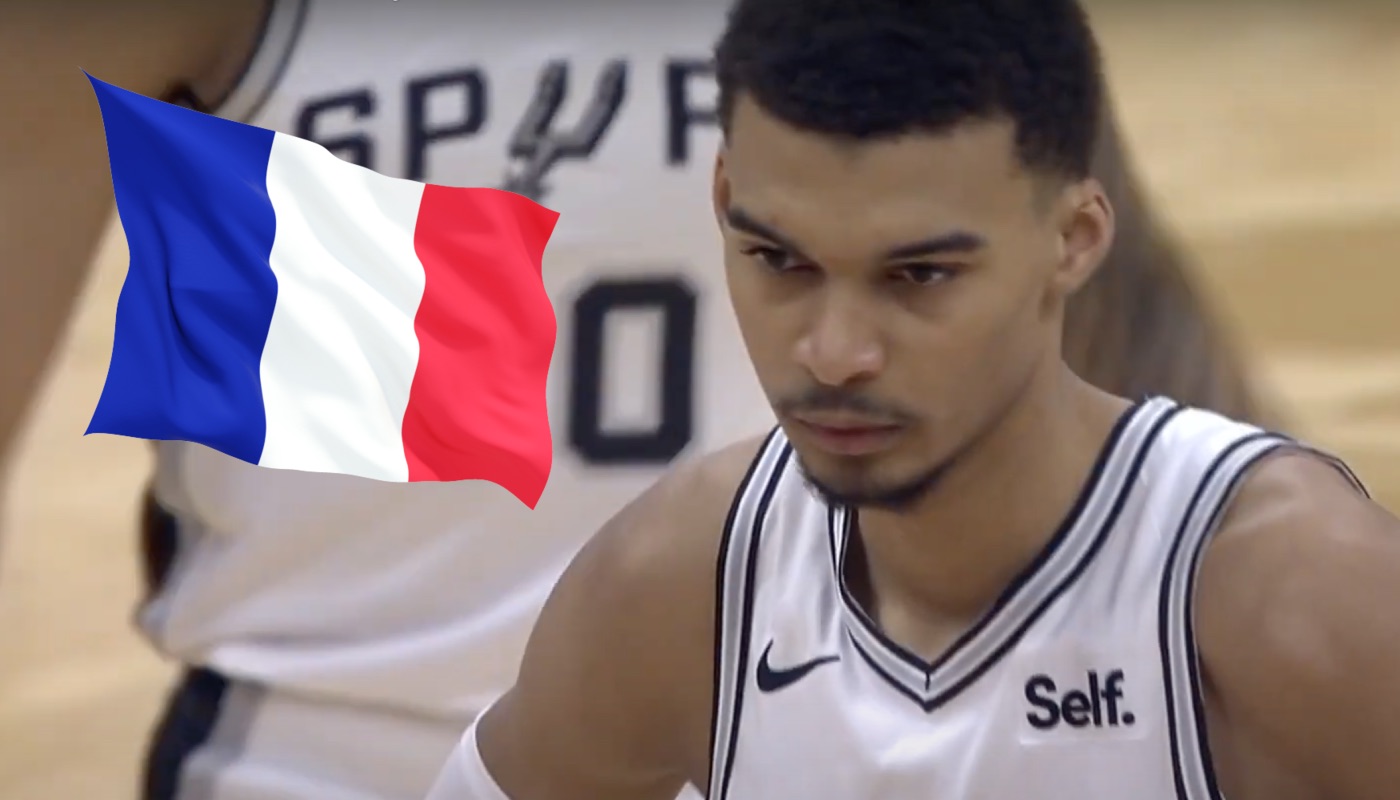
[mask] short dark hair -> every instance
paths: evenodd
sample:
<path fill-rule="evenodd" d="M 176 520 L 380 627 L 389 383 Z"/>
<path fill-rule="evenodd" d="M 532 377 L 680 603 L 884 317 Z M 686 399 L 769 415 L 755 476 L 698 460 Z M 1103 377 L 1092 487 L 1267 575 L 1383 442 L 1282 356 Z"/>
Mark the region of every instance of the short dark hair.
<path fill-rule="evenodd" d="M 1076 179 L 1089 175 L 1104 94 L 1100 54 L 1086 14 L 1077 0 L 737 0 L 715 52 L 721 128 L 729 135 L 735 104 L 745 94 L 770 115 L 802 130 L 856 140 L 880 139 L 911 132 L 941 133 L 969 119 L 1008 119 L 1015 124 L 1018 155 L 1024 167 Z"/>

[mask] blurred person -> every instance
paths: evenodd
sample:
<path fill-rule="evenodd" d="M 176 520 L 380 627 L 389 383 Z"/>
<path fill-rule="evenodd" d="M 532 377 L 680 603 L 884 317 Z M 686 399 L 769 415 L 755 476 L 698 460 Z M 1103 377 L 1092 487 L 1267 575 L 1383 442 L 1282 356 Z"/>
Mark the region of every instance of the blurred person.
<path fill-rule="evenodd" d="M 1252 385 L 1249 369 L 1230 331 L 1197 286 L 1184 250 L 1166 231 L 1147 201 L 1142 185 L 1126 152 L 1117 117 L 1110 113 L 1103 117 L 1092 169 L 1115 204 L 1117 239 L 1103 266 L 1068 302 L 1065 348 L 1066 360 L 1081 378 L 1127 398 L 1166 393 L 1184 402 L 1264 426 L 1276 427 L 1285 424 L 1271 398 L 1263 398 Z"/>
<path fill-rule="evenodd" d="M 198 446 L 163 442 L 141 528 L 150 593 L 138 613 L 139 627 L 154 647 L 186 668 L 151 739 L 144 798 L 408 798 L 421 796 L 464 727 L 512 683 L 529 630 L 550 588 L 589 533 L 650 483 L 671 460 L 771 426 L 773 418 L 751 369 L 723 290 L 721 242 L 708 222 L 713 155 L 720 142 L 709 51 L 723 24 L 726 1 L 465 4 L 347 0 L 231 0 L 217 4 L 148 0 L 106 4 L 57 1 L 0 6 L 0 314 L 0 435 L 10 444 L 64 324 L 113 201 L 97 104 L 80 69 L 124 88 L 321 143 L 342 157 L 388 175 L 448 185 L 494 185 L 527 194 L 563 214 L 545 258 L 545 277 L 562 332 L 551 375 L 550 404 L 557 450 L 550 486 L 533 513 L 492 483 L 402 485 L 257 468 Z M 1159 392 L 1243 417 L 1255 413 L 1241 361 L 1190 284 L 1189 266 L 1157 228 L 1110 126 L 1095 166 L 1117 201 L 1119 246 L 1070 310 L 1071 361 L 1085 374 L 1123 393 Z"/>
<path fill-rule="evenodd" d="M 725 240 L 725 277 L 749 356 L 779 423 L 770 433 L 683 463 L 619 513 L 581 551 L 544 607 L 513 688 L 480 715 L 442 771 L 428 800 L 666 800 L 688 783 L 715 800 L 1058 798 L 1084 800 L 1387 800 L 1400 782 L 1400 623 L 1400 521 L 1374 503 L 1344 463 L 1283 436 L 1160 396 L 1134 400 L 1104 392 L 1073 373 L 1062 354 L 1067 299 L 1090 279 L 1114 244 L 1114 207 L 1090 166 L 1102 100 L 1098 48 L 1077 0 L 739 0 L 716 50 L 723 142 L 713 178 L 713 213 Z"/>

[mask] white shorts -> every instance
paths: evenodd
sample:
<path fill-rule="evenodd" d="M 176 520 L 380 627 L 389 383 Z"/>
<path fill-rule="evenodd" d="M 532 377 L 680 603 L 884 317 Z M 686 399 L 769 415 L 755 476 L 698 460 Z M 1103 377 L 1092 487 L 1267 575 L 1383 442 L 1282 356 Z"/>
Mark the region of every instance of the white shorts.
<path fill-rule="evenodd" d="M 422 800 L 470 721 L 437 720 L 394 711 L 353 706 L 267 690 L 250 684 L 222 680 L 205 675 L 202 686 L 192 688 L 188 679 L 173 697 L 166 719 L 153 742 L 147 773 L 145 800 Z"/>
<path fill-rule="evenodd" d="M 152 743 L 143 800 L 423 800 L 470 727 L 471 719 L 452 722 L 390 710 L 354 706 L 285 692 L 274 692 L 251 684 L 231 681 L 203 669 L 188 675 L 173 695 L 165 717 Z M 704 800 L 698 790 L 688 787 L 678 800 Z"/>

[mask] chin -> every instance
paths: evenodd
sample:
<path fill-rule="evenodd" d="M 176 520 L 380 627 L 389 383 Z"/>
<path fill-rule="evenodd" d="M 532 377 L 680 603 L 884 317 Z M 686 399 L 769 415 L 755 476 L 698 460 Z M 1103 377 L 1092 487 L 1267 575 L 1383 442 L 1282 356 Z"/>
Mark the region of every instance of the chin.
<path fill-rule="evenodd" d="M 879 476 L 879 470 L 873 464 L 868 467 L 850 466 L 843 468 L 829 468 L 823 464 L 813 464 L 800 454 L 798 459 L 804 479 L 813 492 L 829 505 L 854 508 L 875 508 L 892 511 L 908 510 L 937 487 L 947 466 L 941 464 L 904 478 Z"/>

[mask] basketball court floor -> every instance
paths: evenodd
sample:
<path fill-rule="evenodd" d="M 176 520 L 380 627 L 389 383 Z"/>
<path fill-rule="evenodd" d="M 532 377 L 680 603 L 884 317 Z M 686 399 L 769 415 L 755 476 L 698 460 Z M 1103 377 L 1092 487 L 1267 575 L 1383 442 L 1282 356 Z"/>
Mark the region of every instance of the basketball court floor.
<path fill-rule="evenodd" d="M 1400 83 L 1400 3 L 1350 7 L 1336 0 L 1294 6 L 1275 0 L 1254 6 L 1174 0 L 1169 3 L 1101 3 L 1097 15 L 1130 141 L 1168 220 L 1200 258 L 1202 279 L 1253 355 L 1260 378 L 1278 393 L 1298 433 L 1347 457 L 1390 509 L 1400 509 Z M 170 671 L 132 633 L 128 621 L 139 583 L 132 521 L 149 460 L 141 442 L 81 435 L 101 388 L 110 347 L 116 298 L 126 263 L 125 245 L 116 231 L 106 243 L 62 355 L 47 385 L 10 481 L 0 562 L 0 800 L 120 800 L 133 797 L 138 757 Z"/>

